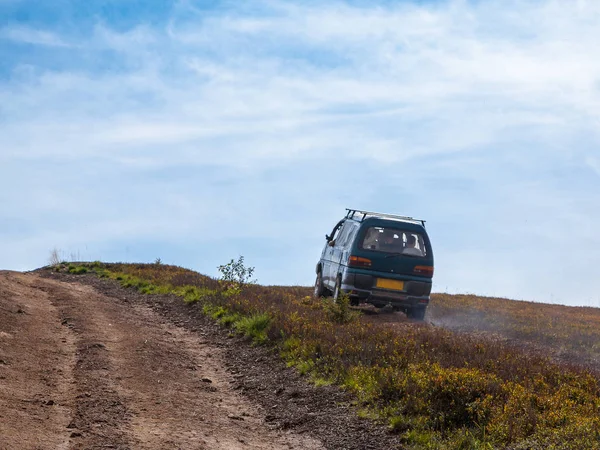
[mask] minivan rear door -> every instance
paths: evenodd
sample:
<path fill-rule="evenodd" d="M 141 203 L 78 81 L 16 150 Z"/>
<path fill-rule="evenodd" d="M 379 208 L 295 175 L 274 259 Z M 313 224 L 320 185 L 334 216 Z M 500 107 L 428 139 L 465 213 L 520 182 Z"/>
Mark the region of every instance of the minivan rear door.
<path fill-rule="evenodd" d="M 427 235 L 419 231 L 387 226 L 374 226 L 365 229 L 358 238 L 353 253 L 368 259 L 372 262 L 369 268 L 373 271 L 413 277 L 431 279 L 425 275 L 414 271 L 417 266 L 433 266 L 433 257 Z"/>

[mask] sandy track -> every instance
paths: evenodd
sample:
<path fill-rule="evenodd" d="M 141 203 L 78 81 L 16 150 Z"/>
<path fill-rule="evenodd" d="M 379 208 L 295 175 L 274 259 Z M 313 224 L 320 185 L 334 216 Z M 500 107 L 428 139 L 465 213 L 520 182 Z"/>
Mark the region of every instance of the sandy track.
<path fill-rule="evenodd" d="M 321 443 L 308 437 L 270 429 L 264 423 L 265 412 L 232 389 L 232 377 L 226 372 L 221 349 L 202 338 L 202 332 L 191 333 L 166 321 L 147 307 L 99 294 L 92 287 L 40 278 L 36 275 L 0 271 L 0 449 L 41 448 L 86 448 L 279 449 L 322 449 Z"/>

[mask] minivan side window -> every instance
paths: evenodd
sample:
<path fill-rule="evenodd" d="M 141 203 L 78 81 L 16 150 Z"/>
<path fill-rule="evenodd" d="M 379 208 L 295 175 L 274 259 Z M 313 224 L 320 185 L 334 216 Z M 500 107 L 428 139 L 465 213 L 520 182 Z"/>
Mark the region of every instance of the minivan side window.
<path fill-rule="evenodd" d="M 357 225 L 353 224 L 349 228 L 348 232 L 344 246 L 345 246 L 352 243 L 359 228 Z"/>
<path fill-rule="evenodd" d="M 354 227 L 351 222 L 347 221 L 348 222 L 345 222 L 336 240 L 336 246 L 343 246 L 346 244 L 348 236 L 350 235 Z"/>
<path fill-rule="evenodd" d="M 341 222 L 338 222 L 332 231 L 330 235 L 328 235 L 328 240 L 330 241 L 335 240 L 339 237 L 340 233 L 339 232 L 341 227 L 344 222 L 343 221 L 339 221 Z"/>

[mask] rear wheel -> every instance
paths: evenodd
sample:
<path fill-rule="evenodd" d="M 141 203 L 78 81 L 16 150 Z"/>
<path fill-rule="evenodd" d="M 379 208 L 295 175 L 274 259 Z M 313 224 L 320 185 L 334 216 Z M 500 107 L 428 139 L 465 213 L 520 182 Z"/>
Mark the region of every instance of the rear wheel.
<path fill-rule="evenodd" d="M 323 272 L 319 271 L 316 278 L 314 289 L 314 297 L 317 298 L 323 297 L 325 293 L 325 290 L 323 284 L 322 273 Z"/>
<path fill-rule="evenodd" d="M 407 317 L 413 319 L 421 321 L 424 320 L 426 311 L 426 307 L 422 306 L 418 306 L 407 309 Z"/>

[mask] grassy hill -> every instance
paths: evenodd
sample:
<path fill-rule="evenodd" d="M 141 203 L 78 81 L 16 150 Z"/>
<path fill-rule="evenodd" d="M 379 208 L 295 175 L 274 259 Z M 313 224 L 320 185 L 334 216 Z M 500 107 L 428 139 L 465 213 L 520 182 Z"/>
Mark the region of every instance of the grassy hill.
<path fill-rule="evenodd" d="M 311 297 L 311 287 L 263 286 L 247 283 L 248 275 L 245 267 L 232 262 L 222 268 L 223 278 L 218 280 L 178 267 L 155 264 L 111 264 L 63 265 L 56 268 L 74 273 L 91 272 L 120 281 L 123 286 L 149 294 L 176 294 L 192 308 L 199 308 L 232 331 L 246 334 L 255 344 L 270 345 L 286 360 L 316 383 L 334 383 L 353 393 L 360 414 L 387 422 L 392 432 L 399 433 L 408 448 L 521 449 L 600 449 L 600 387 L 597 366 L 600 311 L 592 308 L 574 308 L 471 296 L 434 295 L 429 314 L 431 324 L 408 321 L 400 314 L 376 315 L 358 312 L 341 303 Z"/>
<path fill-rule="evenodd" d="M 434 324 L 458 331 L 485 334 L 507 342 L 524 343 L 562 362 L 586 367 L 600 372 L 600 308 L 574 307 L 468 295 L 433 294 L 428 319 Z"/>

